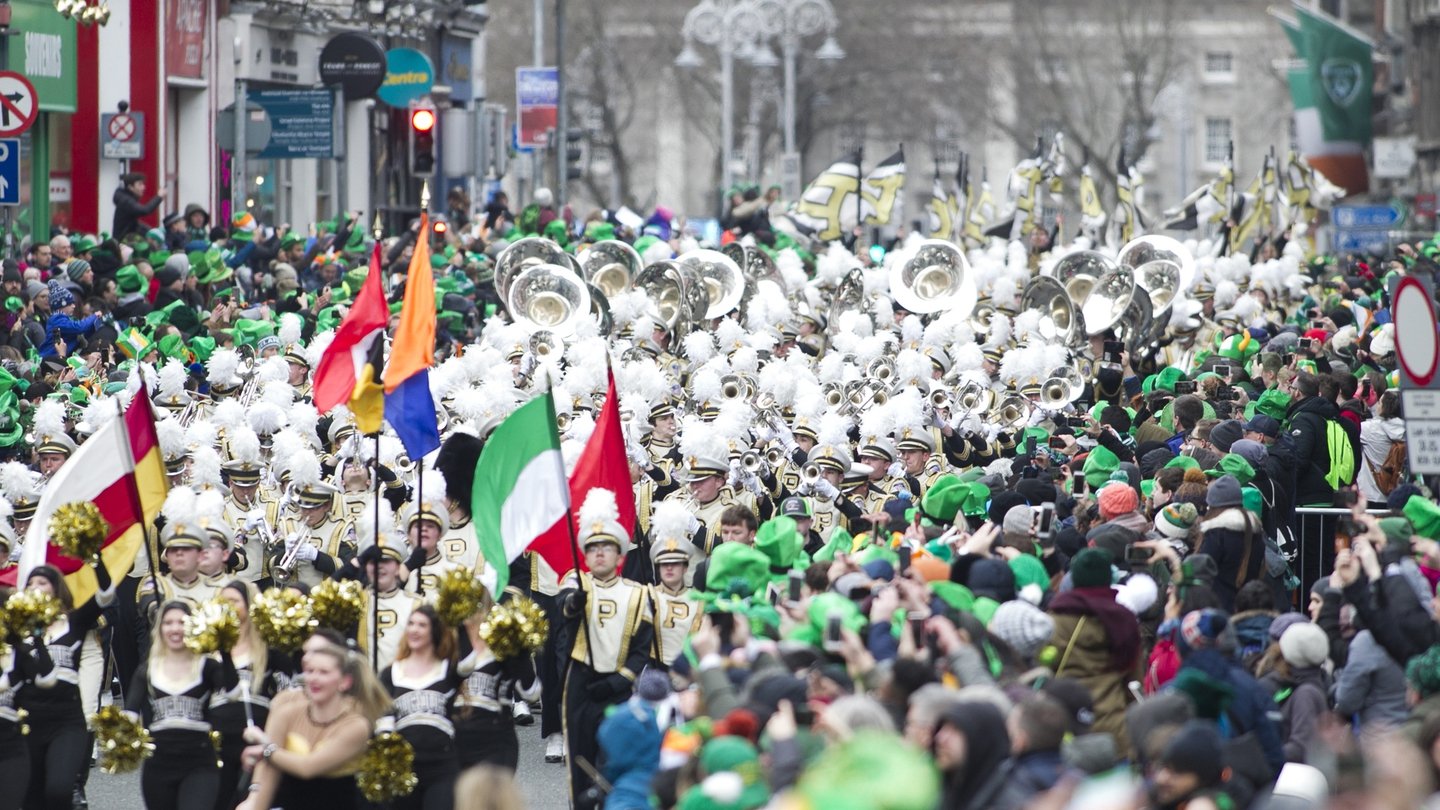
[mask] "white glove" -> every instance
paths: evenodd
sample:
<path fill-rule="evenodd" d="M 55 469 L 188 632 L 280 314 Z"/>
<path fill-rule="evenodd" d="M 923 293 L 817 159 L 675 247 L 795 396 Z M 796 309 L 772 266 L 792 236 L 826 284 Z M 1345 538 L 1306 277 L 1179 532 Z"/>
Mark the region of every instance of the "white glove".
<path fill-rule="evenodd" d="M 643 469 L 648 469 L 651 465 L 650 455 L 642 446 L 637 443 L 631 443 L 627 445 L 627 454 L 630 460 Z"/>
<path fill-rule="evenodd" d="M 763 485 L 758 475 L 754 473 L 746 472 L 744 479 L 744 487 L 757 496 L 764 495 L 764 490 Z"/>
<path fill-rule="evenodd" d="M 903 464 L 897 461 L 898 462 L 892 462 L 887 469 L 887 476 L 894 478 L 905 478 L 905 468 Z"/>
<path fill-rule="evenodd" d="M 317 559 L 319 552 L 319 548 L 310 543 L 306 542 L 301 544 L 296 552 L 296 559 L 301 561 L 312 562 Z"/>
<path fill-rule="evenodd" d="M 803 496 L 810 496 L 816 493 L 816 488 L 809 481 L 803 481 L 795 490 L 796 494 Z"/>
<path fill-rule="evenodd" d="M 840 494 L 838 488 L 826 480 L 822 478 L 815 483 L 814 488 L 817 495 L 825 499 L 832 499 L 836 497 Z"/>
<path fill-rule="evenodd" d="M 979 433 L 984 429 L 984 424 L 979 415 L 971 413 L 959 420 L 956 429 L 962 433 L 969 435 Z"/>
<path fill-rule="evenodd" d="M 733 486 L 738 486 L 744 481 L 745 472 L 738 460 L 732 460 L 729 464 L 729 473 L 727 477 L 727 483 Z"/>

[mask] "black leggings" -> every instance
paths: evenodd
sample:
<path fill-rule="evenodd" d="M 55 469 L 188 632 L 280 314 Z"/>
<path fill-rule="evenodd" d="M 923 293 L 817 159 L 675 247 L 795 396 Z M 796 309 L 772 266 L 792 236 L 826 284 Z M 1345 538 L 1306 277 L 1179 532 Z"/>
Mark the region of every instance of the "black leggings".
<path fill-rule="evenodd" d="M 29 781 L 24 804 L 25 810 L 71 810 L 74 791 L 81 771 L 87 768 L 90 751 L 89 735 L 83 723 L 64 722 L 52 725 L 31 719 L 31 734 L 27 736 L 29 755 Z"/>
<path fill-rule="evenodd" d="M 487 764 L 505 768 L 514 774 L 518 764 L 518 741 L 510 707 L 502 707 L 500 714 L 480 709 L 472 709 L 467 717 L 462 709 L 458 710 L 453 720 L 456 731 L 456 742 L 462 771 L 474 765 Z"/>
<path fill-rule="evenodd" d="M 233 810 L 244 797 L 240 792 L 241 759 L 246 743 L 243 738 L 243 732 L 225 733 L 222 737 L 220 753 L 221 765 L 217 778 L 218 788 L 213 810 Z"/>
<path fill-rule="evenodd" d="M 30 759 L 29 748 L 12 723 L 0 722 L 0 727 L 8 727 L 8 731 L 0 733 L 0 810 L 20 810 L 25 797 L 27 783 L 30 778 Z"/>
<path fill-rule="evenodd" d="M 175 732 L 163 738 L 157 738 L 155 752 L 144 764 L 141 776 L 141 790 L 147 810 L 194 810 L 213 807 L 219 786 L 219 769 L 216 762 L 216 753 L 207 733 L 193 732 Z"/>
<path fill-rule="evenodd" d="M 397 800 L 392 804 L 393 810 L 452 810 L 454 806 L 454 784 L 459 772 L 458 760 L 454 741 L 446 738 L 444 743 L 440 743 L 434 738 L 440 735 L 421 732 L 425 734 L 423 740 L 410 740 L 415 749 L 414 772 L 418 780 L 418 785 L 410 795 Z"/>

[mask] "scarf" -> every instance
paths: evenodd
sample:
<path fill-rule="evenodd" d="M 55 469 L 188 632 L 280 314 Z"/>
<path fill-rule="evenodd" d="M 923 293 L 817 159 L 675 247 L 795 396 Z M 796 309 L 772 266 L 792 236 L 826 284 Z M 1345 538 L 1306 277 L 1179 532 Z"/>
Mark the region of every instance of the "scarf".
<path fill-rule="evenodd" d="M 1133 669 L 1139 657 L 1141 643 L 1136 616 L 1115 601 L 1115 591 L 1110 587 L 1087 587 L 1068 590 L 1057 595 L 1050 604 L 1050 613 L 1069 615 L 1090 615 L 1100 621 L 1105 630 L 1110 649 L 1111 666 L 1120 671 L 1127 671 Z"/>

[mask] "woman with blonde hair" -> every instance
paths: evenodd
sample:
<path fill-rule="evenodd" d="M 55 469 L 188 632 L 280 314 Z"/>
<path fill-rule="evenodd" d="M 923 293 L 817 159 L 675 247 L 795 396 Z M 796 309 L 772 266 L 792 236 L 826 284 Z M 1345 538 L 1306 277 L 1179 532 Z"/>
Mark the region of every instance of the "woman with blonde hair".
<path fill-rule="evenodd" d="M 292 657 L 281 651 L 267 648 L 250 618 L 250 609 L 257 592 L 253 584 L 234 579 L 221 588 L 218 596 L 230 603 L 238 616 L 240 629 L 238 641 L 229 652 L 238 674 L 237 684 L 234 688 L 213 693 L 210 700 L 211 721 L 221 735 L 220 756 L 222 766 L 214 810 L 231 810 L 243 796 L 239 796 L 242 754 L 246 746 L 244 731 L 250 724 L 264 728 L 268 718 L 272 699 L 289 684 L 295 668 Z"/>
<path fill-rule="evenodd" d="M 329 643 L 307 644 L 303 661 L 304 689 L 285 691 L 274 699 L 264 731 L 255 726 L 245 730 L 245 739 L 252 744 L 243 752 L 242 763 L 255 771 L 248 797 L 240 806 L 241 810 L 314 810 L 321 807 L 348 810 L 362 804 L 354 776 L 377 719 L 390 710 L 390 701 L 359 652 Z"/>
<path fill-rule="evenodd" d="M 126 708 L 141 715 L 154 740 L 155 754 L 145 761 L 141 775 L 141 788 L 146 807 L 152 810 L 212 807 L 219 788 L 219 770 L 210 736 L 212 727 L 207 714 L 210 698 L 215 692 L 235 687 L 238 678 L 227 650 L 222 650 L 219 660 L 192 652 L 185 643 L 186 623 L 192 610 L 187 602 L 169 601 L 160 610 L 147 660 L 132 679 Z"/>

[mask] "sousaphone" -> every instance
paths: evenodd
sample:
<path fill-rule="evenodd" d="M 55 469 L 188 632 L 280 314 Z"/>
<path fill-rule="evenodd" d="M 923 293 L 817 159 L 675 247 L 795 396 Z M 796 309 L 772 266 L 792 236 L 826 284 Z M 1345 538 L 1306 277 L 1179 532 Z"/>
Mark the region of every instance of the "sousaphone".
<path fill-rule="evenodd" d="M 893 264 L 890 270 L 890 291 L 897 304 L 906 311 L 921 315 L 945 311 L 955 313 L 962 319 L 968 318 L 976 306 L 978 295 L 972 273 L 963 253 L 953 243 L 932 239 L 921 242 L 913 256 L 903 263 Z"/>
<path fill-rule="evenodd" d="M 1039 328 L 1042 335 L 1048 339 L 1057 339 L 1069 346 L 1074 346 L 1083 341 L 1086 334 L 1083 317 L 1077 309 L 1063 284 L 1056 279 L 1046 276 L 1036 276 L 1028 283 L 1023 294 L 1021 306 L 1022 311 L 1037 309 L 1041 315 Z"/>
<path fill-rule="evenodd" d="M 581 277 L 598 288 L 609 298 L 628 291 L 643 267 L 640 255 L 627 243 L 617 240 L 602 240 L 586 248 L 577 258 L 581 268 Z"/>
<path fill-rule="evenodd" d="M 1097 251 L 1081 250 L 1066 255 L 1055 266 L 1053 275 L 1065 288 L 1075 309 L 1082 317 L 1085 335 L 1091 337 L 1103 334 L 1114 326 L 1124 315 L 1131 302 L 1135 286 L 1133 271 L 1128 267 L 1123 267 Z"/>
<path fill-rule="evenodd" d="M 737 308 L 745 291 L 745 278 L 739 264 L 722 252 L 705 249 L 696 249 L 680 255 L 677 260 L 695 272 L 707 295 L 708 305 L 702 315 L 707 320 L 719 318 Z"/>
<path fill-rule="evenodd" d="M 515 278 L 531 266 L 543 264 L 556 265 L 563 268 L 569 268 L 571 257 L 554 241 L 541 237 L 525 237 L 511 244 L 503 250 L 497 258 L 495 263 L 494 284 L 500 300 L 508 302 L 510 287 Z"/>
<path fill-rule="evenodd" d="M 1159 235 L 1148 235 L 1134 239 L 1122 247 L 1117 257 L 1117 264 L 1132 268 L 1137 286 L 1144 289 L 1149 295 L 1154 321 L 1167 324 L 1173 303 L 1180 291 L 1188 289 L 1194 275 L 1194 261 L 1189 251 L 1176 239 Z"/>
<path fill-rule="evenodd" d="M 510 294 L 507 304 L 512 318 L 530 331 L 546 330 L 562 338 L 572 336 L 580 320 L 590 316 L 591 300 L 589 286 L 567 266 L 556 264 L 535 264 L 525 269 L 510 283 Z"/>

